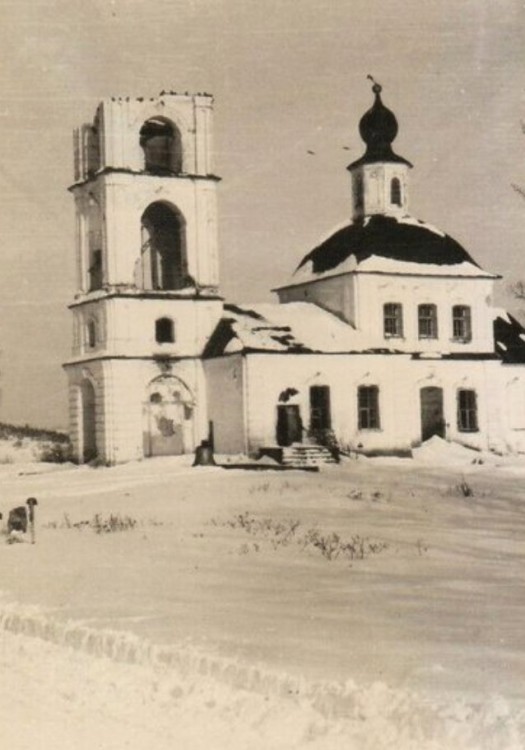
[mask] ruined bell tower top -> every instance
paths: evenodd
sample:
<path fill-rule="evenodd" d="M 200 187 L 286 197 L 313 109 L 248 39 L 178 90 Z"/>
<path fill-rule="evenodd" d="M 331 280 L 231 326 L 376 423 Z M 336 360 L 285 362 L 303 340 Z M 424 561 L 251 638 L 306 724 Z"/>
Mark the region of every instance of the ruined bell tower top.
<path fill-rule="evenodd" d="M 82 126 L 75 131 L 75 183 L 93 179 L 97 174 L 115 171 L 167 176 L 212 177 L 212 119 L 213 97 L 205 93 L 191 94 L 162 91 L 157 97 L 113 97 L 103 100 L 97 108 L 93 122 Z"/>

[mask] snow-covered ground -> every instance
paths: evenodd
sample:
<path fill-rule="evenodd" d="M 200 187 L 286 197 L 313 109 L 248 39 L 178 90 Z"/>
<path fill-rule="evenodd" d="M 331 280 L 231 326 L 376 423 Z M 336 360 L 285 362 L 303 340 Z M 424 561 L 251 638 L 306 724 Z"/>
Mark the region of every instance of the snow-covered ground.
<path fill-rule="evenodd" d="M 11 463 L 0 467 L 0 510 L 4 513 L 30 496 L 37 496 L 36 544 L 0 544 L 1 594 L 0 601 L 0 748 L 131 748 L 213 748 L 377 750 L 521 750 L 525 745 L 525 590 L 523 579 L 525 556 L 525 460 L 481 454 L 434 439 L 417 451 L 414 459 L 358 459 L 315 473 L 191 468 L 189 459 L 157 459 L 108 469 Z M 96 533 L 111 514 L 131 529 Z"/>

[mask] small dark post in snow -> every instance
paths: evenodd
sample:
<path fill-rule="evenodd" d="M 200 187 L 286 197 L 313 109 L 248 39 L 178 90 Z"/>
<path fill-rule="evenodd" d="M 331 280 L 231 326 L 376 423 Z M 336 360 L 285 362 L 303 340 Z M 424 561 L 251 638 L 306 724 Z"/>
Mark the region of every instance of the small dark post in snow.
<path fill-rule="evenodd" d="M 28 508 L 29 526 L 31 541 L 33 545 L 35 542 L 35 527 L 34 523 L 35 517 L 35 513 L 34 508 L 38 503 L 36 498 L 30 497 L 26 502 Z"/>
<path fill-rule="evenodd" d="M 216 466 L 215 462 L 212 448 L 208 440 L 204 440 L 196 449 L 195 454 L 195 458 L 193 466 Z"/>

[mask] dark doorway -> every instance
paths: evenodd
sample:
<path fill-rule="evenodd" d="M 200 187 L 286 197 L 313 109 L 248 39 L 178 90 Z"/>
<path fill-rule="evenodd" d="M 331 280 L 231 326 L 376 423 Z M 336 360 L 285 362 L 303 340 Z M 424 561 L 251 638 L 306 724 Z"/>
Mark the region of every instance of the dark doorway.
<path fill-rule="evenodd" d="M 445 423 L 443 409 L 443 391 L 440 387 L 430 386 L 422 388 L 420 392 L 421 408 L 422 440 L 424 441 L 435 435 L 445 438 Z"/>
<path fill-rule="evenodd" d="M 331 429 L 330 389 L 329 386 L 312 386 L 310 389 L 310 430 L 312 435 L 321 434 Z"/>
<path fill-rule="evenodd" d="M 300 410 L 298 405 L 285 405 L 279 404 L 277 408 L 277 443 L 281 446 L 288 446 L 295 442 L 302 442 L 302 422 L 300 414 Z"/>

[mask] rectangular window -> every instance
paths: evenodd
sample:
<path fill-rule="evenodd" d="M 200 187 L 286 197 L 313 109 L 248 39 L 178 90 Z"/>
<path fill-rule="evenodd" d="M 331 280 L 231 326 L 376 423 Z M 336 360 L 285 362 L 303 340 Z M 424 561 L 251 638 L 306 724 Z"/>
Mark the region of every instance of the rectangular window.
<path fill-rule="evenodd" d="M 438 336 L 437 313 L 436 305 L 430 304 L 423 304 L 418 306 L 418 334 L 420 339 L 436 339 Z"/>
<path fill-rule="evenodd" d="M 98 250 L 93 250 L 90 256 L 90 266 L 88 270 L 89 278 L 89 291 L 93 291 L 101 288 L 103 280 L 102 277 L 103 270 L 102 265 L 102 252 L 99 248 Z"/>
<path fill-rule="evenodd" d="M 471 432 L 478 431 L 477 402 L 476 392 L 474 390 L 460 389 L 457 394 L 458 422 L 458 430 L 464 432 Z"/>
<path fill-rule="evenodd" d="M 453 336 L 453 340 L 463 342 L 470 342 L 472 337 L 471 320 L 471 311 L 470 307 L 462 305 L 455 305 L 452 310 Z"/>
<path fill-rule="evenodd" d="M 383 316 L 384 324 L 384 334 L 385 338 L 396 337 L 403 337 L 403 329 L 402 306 L 400 303 L 386 303 L 383 308 L 384 318 Z"/>
<path fill-rule="evenodd" d="M 360 386 L 358 389 L 358 429 L 380 429 L 379 404 L 379 391 L 378 386 Z"/>

